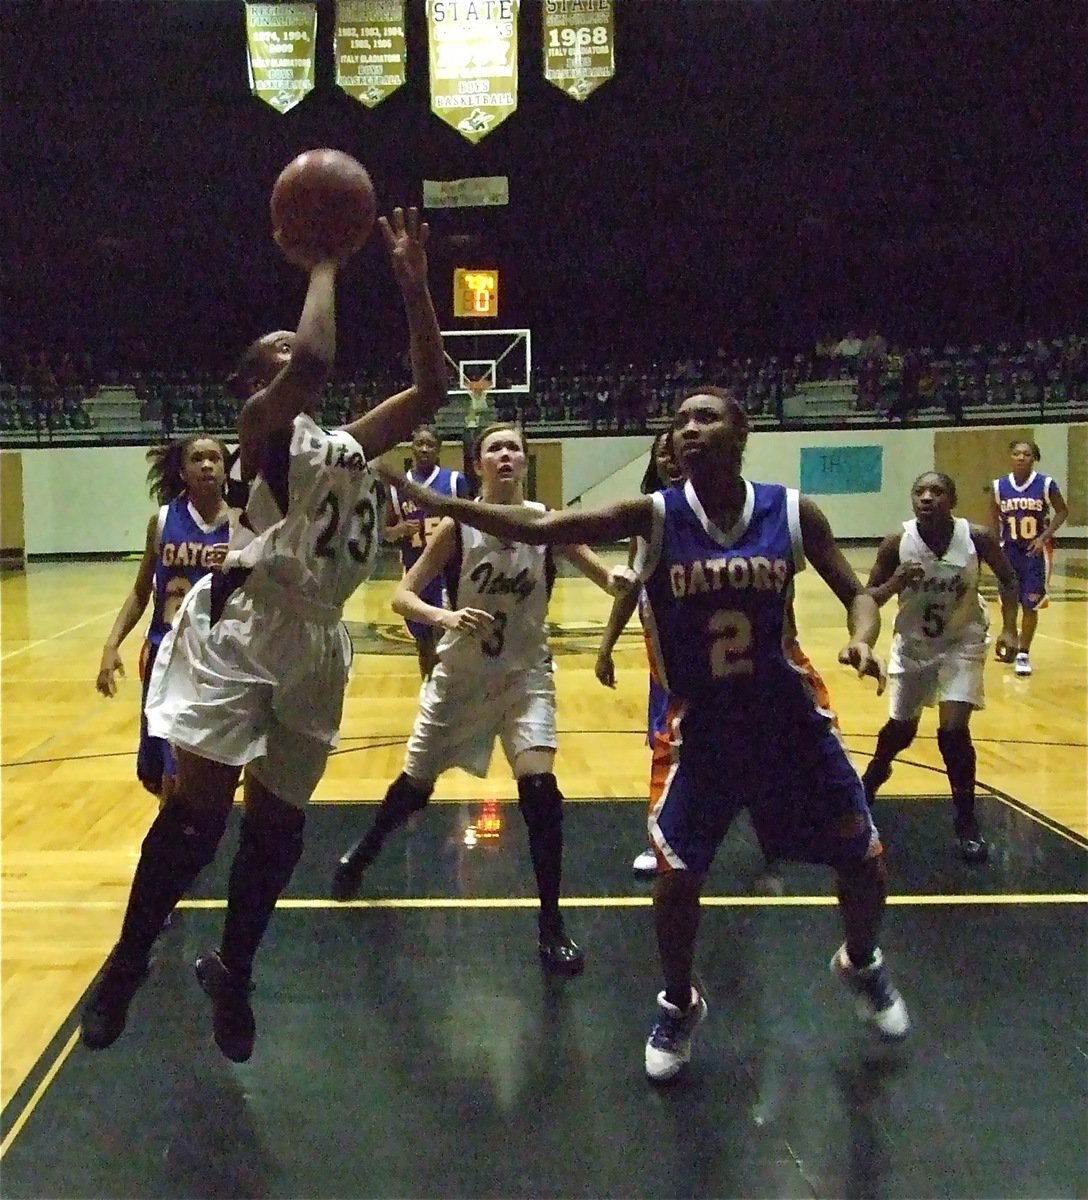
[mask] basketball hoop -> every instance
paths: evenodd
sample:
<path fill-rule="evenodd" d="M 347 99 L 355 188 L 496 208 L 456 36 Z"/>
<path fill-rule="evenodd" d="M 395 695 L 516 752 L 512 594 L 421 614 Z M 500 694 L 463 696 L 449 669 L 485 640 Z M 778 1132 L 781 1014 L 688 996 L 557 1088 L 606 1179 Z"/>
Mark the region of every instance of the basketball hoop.
<path fill-rule="evenodd" d="M 466 428 L 476 428 L 479 423 L 479 415 L 488 408 L 488 396 L 493 384 L 492 377 L 485 375 L 478 379 L 474 379 L 464 376 L 464 386 L 468 393 L 469 401 L 469 407 L 465 419 Z"/>

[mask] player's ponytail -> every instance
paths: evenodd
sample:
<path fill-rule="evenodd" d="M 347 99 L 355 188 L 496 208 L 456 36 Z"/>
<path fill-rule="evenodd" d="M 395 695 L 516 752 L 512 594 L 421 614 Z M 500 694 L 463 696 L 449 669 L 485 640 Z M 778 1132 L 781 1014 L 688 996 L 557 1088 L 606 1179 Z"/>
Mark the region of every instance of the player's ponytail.
<path fill-rule="evenodd" d="M 154 446 L 147 451 L 146 458 L 149 464 L 147 475 L 150 497 L 160 505 L 167 504 L 185 492 L 186 488 L 182 475 L 185 450 L 191 439 L 181 439 Z"/>

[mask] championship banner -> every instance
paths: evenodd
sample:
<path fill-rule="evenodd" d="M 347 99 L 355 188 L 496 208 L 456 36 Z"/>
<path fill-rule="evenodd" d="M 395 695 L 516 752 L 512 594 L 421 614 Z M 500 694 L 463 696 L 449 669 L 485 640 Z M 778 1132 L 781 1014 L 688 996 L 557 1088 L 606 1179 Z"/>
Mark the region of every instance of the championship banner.
<path fill-rule="evenodd" d="M 603 83 L 613 78 L 615 69 L 613 0 L 544 0 L 542 28 L 545 78 L 575 99 L 582 102 Z"/>
<path fill-rule="evenodd" d="M 517 108 L 517 27 L 519 0 L 427 0 L 427 14 L 432 112 L 475 144 L 510 116 Z"/>
<path fill-rule="evenodd" d="M 509 203 L 509 182 L 507 176 L 493 176 L 444 181 L 423 180 L 423 204 L 426 209 L 486 206 L 501 206 Z"/>
<path fill-rule="evenodd" d="M 295 107 L 313 88 L 315 79 L 316 7 L 314 3 L 294 3 L 278 4 L 246 3 L 247 57 L 250 86 L 252 93 L 282 114 Z"/>
<path fill-rule="evenodd" d="M 403 84 L 406 78 L 406 46 L 404 0 L 337 0 L 334 39 L 336 82 L 347 94 L 369 108 L 373 108 Z"/>

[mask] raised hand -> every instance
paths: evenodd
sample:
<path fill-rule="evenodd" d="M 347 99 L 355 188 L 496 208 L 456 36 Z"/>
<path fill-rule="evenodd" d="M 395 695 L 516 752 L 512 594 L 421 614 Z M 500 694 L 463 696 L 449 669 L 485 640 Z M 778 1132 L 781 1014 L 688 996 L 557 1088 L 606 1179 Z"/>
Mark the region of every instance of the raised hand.
<path fill-rule="evenodd" d="M 429 234 L 429 226 L 420 219 L 419 210 L 413 206 L 406 209 L 395 207 L 390 218 L 379 217 L 378 223 L 389 251 L 394 274 L 403 293 L 427 287 L 427 258 L 425 250 Z"/>

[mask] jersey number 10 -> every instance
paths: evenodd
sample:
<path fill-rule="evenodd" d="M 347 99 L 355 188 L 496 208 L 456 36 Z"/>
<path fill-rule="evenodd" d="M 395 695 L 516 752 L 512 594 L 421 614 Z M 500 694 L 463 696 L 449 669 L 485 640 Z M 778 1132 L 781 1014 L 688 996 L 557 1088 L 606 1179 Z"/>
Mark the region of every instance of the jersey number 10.
<path fill-rule="evenodd" d="M 1011 514 L 1004 517 L 1007 524 L 1009 538 L 1014 541 L 1033 541 L 1038 535 L 1038 524 L 1036 516 L 1032 514 L 1025 514 L 1019 515 Z"/>

